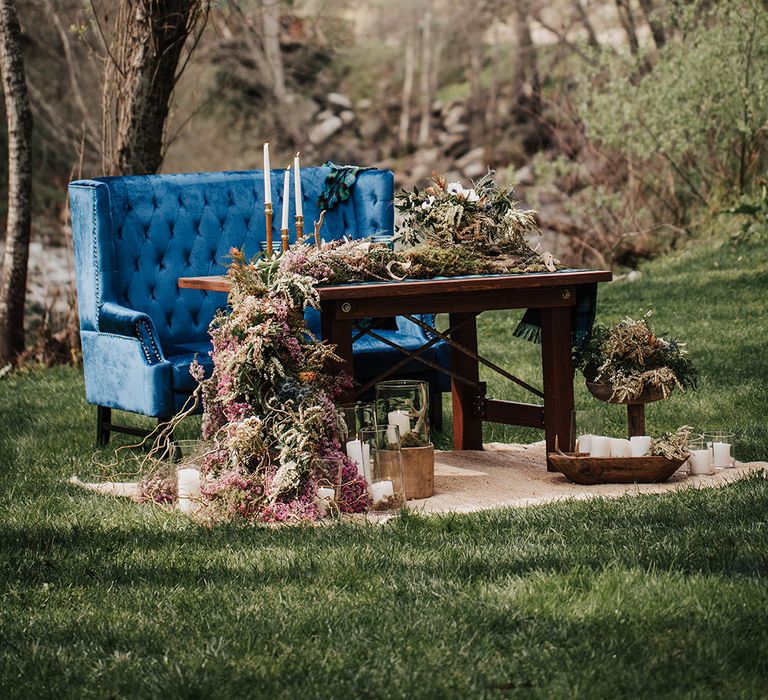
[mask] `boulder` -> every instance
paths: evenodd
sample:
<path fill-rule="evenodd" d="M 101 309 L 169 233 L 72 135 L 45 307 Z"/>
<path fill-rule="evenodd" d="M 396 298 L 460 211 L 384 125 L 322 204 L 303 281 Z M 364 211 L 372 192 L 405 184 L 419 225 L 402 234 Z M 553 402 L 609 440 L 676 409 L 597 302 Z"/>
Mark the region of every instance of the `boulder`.
<path fill-rule="evenodd" d="M 362 98 L 357 103 L 357 110 L 362 111 L 368 110 L 372 108 L 373 104 L 372 100 L 368 98 Z"/>
<path fill-rule="evenodd" d="M 533 170 L 530 164 L 526 164 L 514 173 L 513 179 L 515 183 L 525 186 L 529 186 L 534 184 L 534 179 Z"/>
<path fill-rule="evenodd" d="M 485 169 L 485 151 L 483 147 L 479 146 L 472 149 L 456 160 L 455 164 L 457 168 L 466 172 L 467 168 L 476 164 L 480 164 L 484 173 Z"/>
<path fill-rule="evenodd" d="M 356 118 L 355 113 L 351 110 L 344 110 L 338 115 L 344 125 L 348 125 L 354 122 Z"/>
<path fill-rule="evenodd" d="M 352 110 L 352 103 L 349 97 L 340 93 L 332 92 L 326 96 L 326 101 L 330 107 L 337 111 L 346 110 Z"/>
<path fill-rule="evenodd" d="M 315 125 L 309 132 L 309 139 L 312 144 L 317 145 L 322 144 L 341 129 L 343 125 L 342 119 L 336 116 L 332 116 Z"/>
<path fill-rule="evenodd" d="M 315 120 L 318 122 L 322 122 L 327 120 L 335 116 L 334 112 L 328 109 L 324 109 L 315 115 Z"/>
<path fill-rule="evenodd" d="M 460 134 L 458 135 L 468 134 L 469 128 L 466 124 L 462 123 L 457 123 L 444 126 L 446 131 L 451 134 Z"/>
<path fill-rule="evenodd" d="M 466 108 L 461 104 L 454 104 L 445 112 L 444 121 L 445 126 L 449 127 L 463 122 L 466 116 Z"/>
<path fill-rule="evenodd" d="M 375 139 L 381 132 L 383 128 L 383 121 L 379 114 L 375 112 L 371 112 L 360 121 L 359 127 L 359 131 L 362 138 L 366 143 L 369 143 Z"/>
<path fill-rule="evenodd" d="M 464 175 L 469 179 L 476 180 L 485 175 L 487 171 L 487 167 L 483 164 L 479 163 L 471 163 L 463 168 Z"/>

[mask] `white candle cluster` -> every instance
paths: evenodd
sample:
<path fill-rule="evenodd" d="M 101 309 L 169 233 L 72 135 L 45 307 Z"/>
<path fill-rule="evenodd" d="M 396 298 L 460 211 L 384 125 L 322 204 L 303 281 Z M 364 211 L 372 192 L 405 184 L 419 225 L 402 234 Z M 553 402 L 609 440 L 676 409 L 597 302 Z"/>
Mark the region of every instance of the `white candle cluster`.
<path fill-rule="evenodd" d="M 651 447 L 651 436 L 636 436 L 629 439 L 619 438 L 612 438 L 598 435 L 582 434 L 577 439 L 577 453 L 588 454 L 592 457 L 641 457 L 649 454 Z"/>

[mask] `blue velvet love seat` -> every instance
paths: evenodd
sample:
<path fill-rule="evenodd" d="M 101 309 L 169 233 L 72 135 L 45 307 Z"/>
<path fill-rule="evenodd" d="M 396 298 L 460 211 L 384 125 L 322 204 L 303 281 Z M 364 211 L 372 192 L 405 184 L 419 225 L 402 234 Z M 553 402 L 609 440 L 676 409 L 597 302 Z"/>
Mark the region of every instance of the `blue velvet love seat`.
<path fill-rule="evenodd" d="M 262 171 L 108 177 L 72 182 L 69 186 L 84 369 L 87 401 L 97 405 L 97 438 L 102 445 L 108 443 L 110 430 L 123 430 L 110 422 L 112 407 L 165 420 L 178 411 L 196 386 L 188 368 L 195 357 L 210 372 L 208 327 L 216 311 L 226 306 L 226 294 L 178 288 L 178 277 L 223 274 L 231 248 L 243 249 L 247 258 L 258 253 L 265 239 Z M 394 232 L 393 175 L 389 171 L 368 170 L 360 172 L 347 200 L 327 211 L 322 231 L 323 238 L 360 237 Z M 354 373 L 359 382 L 375 376 L 401 359 L 401 353 L 369 337 L 362 337 L 354 344 Z M 318 201 L 329 167 L 302 169 L 305 228 L 309 233 L 319 216 Z M 449 387 L 444 376 L 413 360 L 395 375 L 426 378 L 430 383 L 434 404 Z M 427 341 L 424 331 L 404 318 L 397 319 L 397 330 L 380 331 L 409 350 Z M 283 202 L 283 171 L 272 171 L 271 182 L 275 210 L 273 240 L 279 245 L 279 214 Z M 448 366 L 448 347 L 441 343 L 426 351 L 424 358 Z M 290 203 L 291 240 L 294 240 L 293 184 L 291 180 Z"/>

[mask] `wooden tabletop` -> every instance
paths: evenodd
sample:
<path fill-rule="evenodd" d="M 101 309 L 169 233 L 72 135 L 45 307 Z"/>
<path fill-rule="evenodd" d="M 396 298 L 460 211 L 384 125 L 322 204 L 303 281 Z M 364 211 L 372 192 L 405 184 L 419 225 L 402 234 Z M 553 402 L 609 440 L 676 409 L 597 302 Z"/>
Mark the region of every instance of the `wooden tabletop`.
<path fill-rule="evenodd" d="M 355 283 L 336 285 L 321 285 L 317 288 L 322 300 L 327 301 L 338 299 L 354 299 L 378 297 L 402 297 L 426 294 L 450 294 L 483 291 L 544 288 L 610 281 L 612 277 L 611 271 L 589 270 L 536 273 L 525 273 L 510 275 L 490 275 L 414 280 Z M 181 288 L 223 292 L 229 292 L 232 284 L 226 276 L 180 277 L 177 285 Z"/>

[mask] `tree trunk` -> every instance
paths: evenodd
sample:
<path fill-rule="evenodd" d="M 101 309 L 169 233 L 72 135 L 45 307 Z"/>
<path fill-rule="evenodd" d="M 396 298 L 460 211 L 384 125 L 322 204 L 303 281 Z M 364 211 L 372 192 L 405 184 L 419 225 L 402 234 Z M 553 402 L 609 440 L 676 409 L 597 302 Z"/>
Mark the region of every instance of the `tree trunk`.
<path fill-rule="evenodd" d="M 406 149 L 410 142 L 411 102 L 412 98 L 416 58 L 415 57 L 416 50 L 414 33 L 410 32 L 408 36 L 405 54 L 404 75 L 401 103 L 401 109 L 398 133 L 398 144 L 401 149 Z"/>
<path fill-rule="evenodd" d="M 107 92 L 112 91 L 115 113 L 115 142 L 105 147 L 107 171 L 113 174 L 140 174 L 157 172 L 163 160 L 163 146 L 170 99 L 177 81 L 180 57 L 187 39 L 194 30 L 199 18 L 207 14 L 207 0 L 123 0 L 117 12 L 115 24 L 115 39 L 108 64 Z M 112 102 L 108 95 L 104 110 L 109 111 Z"/>
<path fill-rule="evenodd" d="M 283 61 L 280 43 L 280 0 L 263 0 L 262 7 L 262 20 L 264 53 L 271 72 L 271 84 L 272 92 L 278 104 L 279 115 L 278 120 L 294 142 L 294 146 L 300 145 L 302 135 L 297 122 L 293 97 L 286 85 Z"/>
<path fill-rule="evenodd" d="M 655 8 L 652 0 L 638 0 L 646 20 L 650 28 L 653 39 L 657 49 L 661 49 L 666 44 L 666 35 L 664 26 L 655 13 Z"/>
<path fill-rule="evenodd" d="M 524 121 L 532 118 L 537 118 L 541 112 L 541 90 L 536 51 L 531 32 L 529 19 L 530 13 L 530 7 L 528 2 L 521 0 L 516 5 L 517 62 L 513 82 L 513 88 L 519 116 Z"/>
<path fill-rule="evenodd" d="M 588 14 L 587 10 L 583 4 L 582 0 L 573 0 L 574 7 L 579 18 L 587 33 L 587 39 L 591 48 L 596 49 L 600 47 L 596 32 Z"/>
<path fill-rule="evenodd" d="M 636 31 L 634 17 L 629 0 L 615 0 L 619 19 L 624 29 L 628 39 L 630 50 L 633 55 L 637 55 L 639 51 L 639 43 Z"/>
<path fill-rule="evenodd" d="M 482 98 L 482 87 L 480 81 L 480 75 L 482 70 L 483 58 L 481 53 L 484 47 L 481 35 L 472 43 L 469 52 L 469 64 L 467 70 L 467 75 L 470 86 L 470 104 L 469 108 L 470 132 L 470 142 L 472 147 L 484 145 L 485 117 L 486 117 Z"/>
<path fill-rule="evenodd" d="M 8 205 L 3 274 L 0 290 L 0 364 L 5 365 L 23 351 L 25 343 L 24 314 L 31 222 L 31 189 L 32 185 L 31 154 L 32 117 L 26 83 L 21 43 L 21 33 L 14 0 L 0 0 L 0 69 L 2 76 L 8 127 Z"/>
<path fill-rule="evenodd" d="M 431 65 L 432 53 L 432 11 L 430 2 L 427 7 L 422 23 L 422 45 L 421 86 L 421 119 L 419 127 L 418 142 L 420 146 L 426 145 L 429 141 L 431 121 L 432 83 Z"/>

